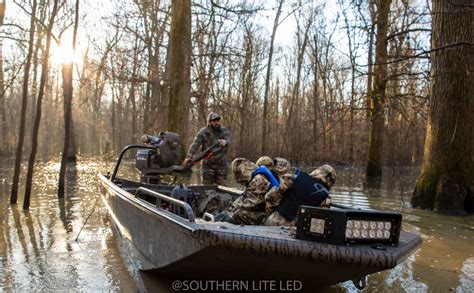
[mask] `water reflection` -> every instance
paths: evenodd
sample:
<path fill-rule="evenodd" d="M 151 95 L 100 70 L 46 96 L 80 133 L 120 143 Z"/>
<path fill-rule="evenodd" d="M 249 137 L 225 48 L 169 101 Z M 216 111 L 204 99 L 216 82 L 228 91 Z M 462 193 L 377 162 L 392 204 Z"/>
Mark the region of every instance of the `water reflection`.
<path fill-rule="evenodd" d="M 120 244 L 113 235 L 108 215 L 98 196 L 97 172 L 106 172 L 112 170 L 113 162 L 82 161 L 67 173 L 67 196 L 58 201 L 55 190 L 59 165 L 56 161 L 37 165 L 30 211 L 21 210 L 21 202 L 15 206 L 9 205 L 9 183 L 11 179 L 11 166 L 2 161 L 0 168 L 0 222 L 0 290 L 28 291 L 33 290 L 125 291 L 174 292 L 169 288 L 173 280 L 151 272 L 139 272 L 131 256 L 121 253 Z M 472 245 L 474 238 L 474 217 L 451 217 L 409 208 L 409 199 L 419 170 L 411 168 L 395 168 L 384 170 L 386 175 L 377 187 L 365 184 L 362 168 L 338 168 L 338 181 L 332 193 L 333 202 L 363 208 L 402 211 L 404 219 L 404 229 L 421 234 L 424 240 L 422 248 L 393 270 L 382 272 L 369 276 L 366 292 L 390 291 L 395 292 L 412 292 L 443 291 L 474 292 L 474 252 Z M 357 292 L 351 281 L 327 289 L 326 292 Z M 195 170 L 189 178 L 180 179 L 190 183 L 199 183 L 199 171 Z M 129 161 L 122 173 L 134 172 L 133 162 Z"/>
<path fill-rule="evenodd" d="M 2 208 L 1 216 L 0 256 L 1 260 L 0 277 L 1 289 L 20 291 L 43 290 L 67 290 L 71 289 L 101 291 L 119 290 L 138 291 L 137 282 L 130 273 L 121 256 L 110 228 L 105 210 L 99 205 L 96 173 L 99 168 L 107 168 L 105 164 L 100 166 L 90 162 L 80 162 L 76 169 L 69 170 L 67 174 L 68 186 L 67 197 L 58 201 L 55 189 L 59 165 L 55 163 L 42 164 L 37 168 L 30 211 L 21 210 L 21 202 L 15 206 L 9 206 L 9 193 L 3 192 L 0 199 Z M 75 241 L 78 232 L 84 223 L 87 215 L 91 215 L 77 242 Z M 1 179 L 5 182 L 12 175 L 4 172 Z M 3 182 L 2 191 L 10 188 Z M 95 206 L 96 210 L 94 214 L 90 213 Z"/>
<path fill-rule="evenodd" d="M 460 281 L 460 285 L 457 289 L 457 291 L 468 292 L 474 292 L 474 257 L 471 257 L 464 261 L 463 266 L 461 270 L 461 274 L 459 275 Z"/>

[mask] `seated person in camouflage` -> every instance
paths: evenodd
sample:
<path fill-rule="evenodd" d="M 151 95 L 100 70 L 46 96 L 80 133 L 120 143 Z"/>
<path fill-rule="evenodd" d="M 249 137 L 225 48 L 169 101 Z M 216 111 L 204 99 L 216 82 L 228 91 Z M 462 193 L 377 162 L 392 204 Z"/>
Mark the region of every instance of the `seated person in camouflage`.
<path fill-rule="evenodd" d="M 208 126 L 201 129 L 196 136 L 194 141 L 189 148 L 186 158 L 183 163 L 185 165 L 191 162 L 192 158 L 200 146 L 204 150 L 218 142 L 222 149 L 223 150 L 211 156 L 211 157 L 202 161 L 203 170 L 202 173 L 202 180 L 203 184 L 214 184 L 225 185 L 226 181 L 228 166 L 227 150 L 230 142 L 230 132 L 228 129 L 221 125 L 221 117 L 218 113 L 211 112 L 208 116 Z"/>
<path fill-rule="evenodd" d="M 275 157 L 277 158 L 273 159 L 273 171 L 280 177 L 289 172 L 290 172 L 291 166 L 289 162 L 285 159 L 280 157 Z"/>
<path fill-rule="evenodd" d="M 322 206 L 330 206 L 330 201 L 329 192 L 336 180 L 336 171 L 329 165 L 323 165 L 312 172 L 308 174 L 300 170 L 283 175 L 279 187 L 272 188 L 265 196 L 266 208 L 267 212 L 271 213 L 264 224 L 270 226 L 289 226 L 294 224 L 299 205 Z"/>
<path fill-rule="evenodd" d="M 262 156 L 256 161 L 256 165 L 259 166 L 264 166 L 268 168 L 271 172 L 277 179 L 279 182 L 281 176 L 289 172 L 291 167 L 290 163 L 285 159 L 280 157 L 276 157 L 275 159 L 272 159 L 268 156 Z"/>
<path fill-rule="evenodd" d="M 232 172 L 236 181 L 247 187 L 244 191 L 234 202 L 228 211 L 218 214 L 215 218 L 216 221 L 223 221 L 235 224 L 252 225 L 261 225 L 266 216 L 265 205 L 265 195 L 272 186 L 277 186 L 278 183 L 270 171 L 262 171 L 264 167 L 259 170 L 255 164 L 244 158 L 237 158 L 231 163 Z"/>
<path fill-rule="evenodd" d="M 274 160 L 272 159 L 268 156 L 261 156 L 256 162 L 257 168 L 258 168 L 262 171 L 266 172 L 266 170 L 270 171 L 271 175 L 278 181 L 278 185 L 280 181 L 279 175 L 275 170 Z"/>

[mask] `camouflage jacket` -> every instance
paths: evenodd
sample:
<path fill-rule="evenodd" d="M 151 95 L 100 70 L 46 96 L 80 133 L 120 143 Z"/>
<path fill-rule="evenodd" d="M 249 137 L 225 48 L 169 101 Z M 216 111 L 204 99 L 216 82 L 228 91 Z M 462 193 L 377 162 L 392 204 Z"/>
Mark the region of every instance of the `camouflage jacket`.
<path fill-rule="evenodd" d="M 238 198 L 237 198 L 233 204 L 233 209 L 243 209 L 251 211 L 265 211 L 265 195 L 268 191 L 271 185 L 270 181 L 262 174 L 258 174 L 250 181 L 247 187 L 242 195 Z"/>
<path fill-rule="evenodd" d="M 283 175 L 280 179 L 280 185 L 279 187 L 275 186 L 276 187 L 271 188 L 265 196 L 265 200 L 266 208 L 267 211 L 272 211 L 278 206 L 286 191 L 288 189 L 292 186 L 294 181 L 295 175 L 294 173 L 288 173 Z"/>
<path fill-rule="evenodd" d="M 212 162 L 213 161 L 219 161 L 223 158 L 227 159 L 227 150 L 230 143 L 230 131 L 222 125 L 218 131 L 215 131 L 209 126 L 200 129 L 189 149 L 186 157 L 190 158 L 197 152 L 199 147 L 201 147 L 201 151 L 211 146 L 216 143 L 219 139 L 223 139 L 227 141 L 226 145 L 221 152 L 214 154 L 208 161 Z"/>
<path fill-rule="evenodd" d="M 294 173 L 288 173 L 282 176 L 280 180 L 280 187 L 272 187 L 265 196 L 265 203 L 267 212 L 273 212 L 278 205 L 279 205 L 281 200 L 285 194 L 286 191 L 293 185 L 296 174 Z M 321 207 L 329 207 L 331 202 L 330 197 L 328 197 L 321 205 Z"/>

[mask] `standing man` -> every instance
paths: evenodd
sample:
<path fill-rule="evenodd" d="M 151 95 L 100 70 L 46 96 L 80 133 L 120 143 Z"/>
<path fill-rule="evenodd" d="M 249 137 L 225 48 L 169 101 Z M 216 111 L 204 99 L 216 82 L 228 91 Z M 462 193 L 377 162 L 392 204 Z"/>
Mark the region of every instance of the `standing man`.
<path fill-rule="evenodd" d="M 214 184 L 225 185 L 228 168 L 228 162 L 227 151 L 230 140 L 230 132 L 228 129 L 221 125 L 221 116 L 215 112 L 211 112 L 208 116 L 208 126 L 201 129 L 196 136 L 194 141 L 189 148 L 186 158 L 183 163 L 185 165 L 191 162 L 192 158 L 200 146 L 203 150 L 217 143 L 223 150 L 204 160 L 202 164 L 203 166 L 202 180 L 203 184 Z"/>

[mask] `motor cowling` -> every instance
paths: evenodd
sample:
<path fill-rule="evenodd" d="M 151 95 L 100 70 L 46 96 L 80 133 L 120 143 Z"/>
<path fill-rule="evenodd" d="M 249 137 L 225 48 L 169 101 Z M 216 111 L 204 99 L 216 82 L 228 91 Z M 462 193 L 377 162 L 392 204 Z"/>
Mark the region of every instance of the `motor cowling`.
<path fill-rule="evenodd" d="M 142 142 L 154 147 L 154 149 L 144 149 L 138 150 L 136 154 L 135 167 L 141 172 L 143 176 L 152 176 L 165 173 L 162 169 L 181 164 L 180 163 L 180 157 L 181 147 L 180 138 L 178 134 L 171 132 L 160 132 L 159 136 L 145 135 L 142 136 Z"/>

